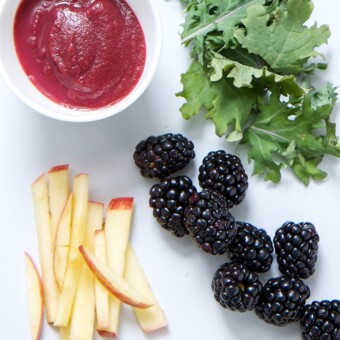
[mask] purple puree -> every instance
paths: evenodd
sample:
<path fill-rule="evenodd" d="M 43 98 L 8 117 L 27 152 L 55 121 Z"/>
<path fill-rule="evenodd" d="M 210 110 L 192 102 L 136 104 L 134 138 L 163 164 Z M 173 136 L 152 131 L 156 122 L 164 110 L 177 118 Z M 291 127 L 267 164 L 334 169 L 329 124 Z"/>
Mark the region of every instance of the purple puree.
<path fill-rule="evenodd" d="M 23 0 L 17 10 L 14 28 L 14 38 L 18 57 L 26 74 L 36 87 L 45 95 L 55 102 L 68 107 L 94 109 L 101 108 L 120 101 L 130 93 L 138 82 L 143 72 L 146 56 L 146 49 L 144 35 L 138 19 L 132 10 L 124 0 Z"/>

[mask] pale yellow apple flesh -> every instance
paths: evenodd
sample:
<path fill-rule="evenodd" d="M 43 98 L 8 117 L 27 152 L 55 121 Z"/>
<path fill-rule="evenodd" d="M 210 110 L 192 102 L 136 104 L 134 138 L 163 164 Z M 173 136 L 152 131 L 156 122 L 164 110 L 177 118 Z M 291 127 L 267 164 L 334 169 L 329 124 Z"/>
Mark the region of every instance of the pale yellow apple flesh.
<path fill-rule="evenodd" d="M 59 289 L 61 292 L 63 285 L 67 267 L 69 253 L 71 238 L 71 223 L 72 219 L 73 197 L 73 193 L 71 193 L 62 212 L 56 232 L 55 238 L 54 259 L 54 268 L 55 278 Z"/>
<path fill-rule="evenodd" d="M 60 327 L 59 330 L 59 339 L 62 340 L 71 340 L 70 335 L 70 322 L 67 327 Z"/>
<path fill-rule="evenodd" d="M 109 325 L 109 294 L 105 287 L 101 284 L 99 280 L 95 279 L 95 293 L 96 307 L 97 325 L 97 329 L 99 330 L 107 328 Z M 106 251 L 105 236 L 103 228 L 102 230 L 96 230 L 94 236 L 94 254 L 104 263 L 106 263 Z"/>
<path fill-rule="evenodd" d="M 54 323 L 55 326 L 65 327 L 68 325 L 72 312 L 72 308 L 74 301 L 78 284 L 80 274 L 83 262 L 78 250 L 78 247 L 85 242 L 87 230 L 88 204 L 88 174 L 80 174 L 75 176 L 73 182 L 73 192 L 74 196 L 72 214 L 71 241 L 68 263 L 62 290 L 59 296 L 59 301 L 56 316 Z"/>
<path fill-rule="evenodd" d="M 95 319 L 95 297 L 94 282 L 95 278 L 84 261 L 82 266 L 71 317 L 70 324 L 70 340 L 92 340 L 94 331 Z M 89 202 L 88 207 L 88 221 L 87 234 L 85 240 L 85 244 L 89 249 L 94 248 L 94 234 L 97 229 L 102 228 L 103 222 L 103 204 L 95 202 Z"/>
<path fill-rule="evenodd" d="M 49 201 L 52 223 L 52 234 L 54 238 L 58 226 L 60 217 L 68 199 L 69 193 L 69 165 L 64 164 L 52 167 L 48 172 L 48 181 Z"/>
<path fill-rule="evenodd" d="M 107 264 L 113 271 L 121 277 L 124 275 L 126 251 L 129 240 L 132 221 L 133 209 L 133 205 L 134 201 L 132 197 L 120 197 L 112 199 L 109 203 L 106 214 L 105 231 L 105 240 L 107 247 Z M 118 328 L 120 316 L 121 301 L 114 296 L 110 295 L 109 298 L 109 326 L 105 330 L 109 334 L 113 334 L 118 335 Z"/>
<path fill-rule="evenodd" d="M 78 284 L 70 322 L 70 340 L 92 340 L 93 338 L 95 321 L 95 306 L 94 283 L 94 276 L 84 262 L 83 264 Z"/>
<path fill-rule="evenodd" d="M 75 259 L 79 258 L 78 247 L 83 244 L 86 240 L 87 234 L 88 221 L 89 189 L 89 182 L 87 174 L 79 174 L 74 177 L 73 184 L 74 201 L 72 215 L 72 225 L 71 240 L 70 259 L 71 261 Z"/>
<path fill-rule="evenodd" d="M 24 253 L 25 259 L 27 290 L 29 313 L 31 336 L 32 340 L 39 340 L 41 336 L 44 314 L 44 300 L 43 287 L 41 279 L 37 268 L 34 262 L 31 257 L 28 253 Z"/>
<path fill-rule="evenodd" d="M 141 294 L 148 298 L 149 300 L 153 302 L 153 306 L 145 309 L 133 308 L 133 311 L 140 325 L 141 329 L 145 332 L 152 332 L 158 330 L 167 326 L 167 321 L 163 312 L 155 297 L 149 284 L 146 276 L 131 245 L 128 246 L 126 259 L 125 278 L 128 283 L 135 287 L 137 287 Z"/>
<path fill-rule="evenodd" d="M 122 277 L 118 275 L 113 271 L 104 263 L 98 259 L 95 255 L 91 253 L 82 246 L 80 246 L 79 250 L 88 266 L 95 276 L 103 285 L 109 292 L 115 296 L 120 300 L 125 303 L 131 306 L 141 308 L 146 308 L 150 307 L 154 304 L 137 291 L 138 290 L 127 283 Z"/>
<path fill-rule="evenodd" d="M 52 224 L 49 206 L 48 187 L 44 175 L 42 175 L 34 181 L 32 185 L 32 194 L 35 218 L 37 230 L 40 264 L 42 279 L 44 286 L 44 297 L 46 313 L 46 318 L 49 323 L 53 323 L 55 321 L 58 303 L 58 290 L 54 274 L 53 264 L 54 248 L 52 232 Z"/>
<path fill-rule="evenodd" d="M 85 244 L 87 248 L 91 251 L 94 251 L 95 236 L 95 232 L 98 230 L 102 230 L 103 228 L 104 216 L 104 204 L 99 202 L 90 201 L 88 205 L 88 224 L 87 235 L 85 240 Z"/>

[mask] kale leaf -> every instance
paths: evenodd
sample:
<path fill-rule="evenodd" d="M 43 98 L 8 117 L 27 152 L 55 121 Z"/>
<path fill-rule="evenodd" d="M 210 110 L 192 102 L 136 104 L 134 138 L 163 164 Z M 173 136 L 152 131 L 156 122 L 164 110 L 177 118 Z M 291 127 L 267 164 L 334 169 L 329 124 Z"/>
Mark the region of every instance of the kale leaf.
<path fill-rule="evenodd" d="M 186 73 L 181 75 L 182 91 L 176 94 L 186 99 L 180 110 L 185 120 L 201 113 L 214 122 L 217 135 L 231 142 L 236 142 L 248 146 L 248 160 L 254 164 L 254 174 L 263 175 L 265 179 L 276 183 L 280 181 L 282 168 L 290 168 L 299 180 L 307 185 L 311 179 L 320 180 L 326 178 L 326 173 L 319 169 L 319 165 L 325 155 L 340 157 L 340 150 L 335 124 L 330 121 L 332 112 L 337 99 L 336 87 L 328 83 L 317 88 L 312 83 L 312 76 L 326 68 L 326 62 L 319 63 L 317 58 L 324 57 L 315 49 L 326 43 L 331 33 L 327 25 L 306 27 L 306 21 L 310 18 L 313 11 L 313 4 L 311 0 L 188 0 L 182 34 L 182 43 L 191 49 L 192 62 Z"/>

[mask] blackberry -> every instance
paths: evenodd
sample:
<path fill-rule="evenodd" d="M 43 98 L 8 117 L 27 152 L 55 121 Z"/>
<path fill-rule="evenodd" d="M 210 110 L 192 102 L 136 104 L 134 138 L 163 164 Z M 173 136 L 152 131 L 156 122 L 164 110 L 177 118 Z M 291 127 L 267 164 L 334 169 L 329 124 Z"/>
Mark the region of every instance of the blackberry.
<path fill-rule="evenodd" d="M 295 275 L 301 278 L 307 278 L 315 272 L 315 265 L 317 260 L 317 256 L 319 237 L 313 224 L 308 222 L 295 223 L 291 222 L 286 222 L 276 232 L 273 240 L 279 268 L 282 273 L 289 276 Z"/>
<path fill-rule="evenodd" d="M 258 302 L 255 309 L 257 315 L 266 322 L 278 326 L 283 326 L 299 320 L 306 301 L 310 295 L 310 289 L 301 279 L 294 277 L 280 276 L 280 277 L 269 279 L 261 291 Z"/>
<path fill-rule="evenodd" d="M 228 254 L 231 260 L 241 262 L 248 266 L 249 269 L 255 272 L 265 272 L 269 270 L 271 266 L 273 258 L 272 254 L 273 252 L 273 244 L 271 238 L 264 229 L 255 227 L 252 224 L 238 221 L 236 223 L 238 227 L 237 233 L 228 248 Z"/>
<path fill-rule="evenodd" d="M 320 302 L 316 300 L 310 304 L 306 305 L 303 310 L 301 317 L 300 324 L 302 331 L 302 338 L 306 340 L 340 340 L 340 300 L 334 300 L 330 301 L 328 300 L 324 300 Z"/>
<path fill-rule="evenodd" d="M 190 178 L 186 176 L 178 176 L 160 180 L 160 183 L 153 185 L 150 190 L 150 195 L 149 204 L 153 211 L 154 216 L 162 227 L 170 232 L 177 237 L 181 237 L 189 233 L 188 232 L 185 226 L 183 213 L 188 204 L 190 196 L 197 191 Z"/>
<path fill-rule="evenodd" d="M 199 175 L 198 177 L 201 188 L 210 188 L 222 194 L 227 198 L 228 206 L 230 208 L 242 202 L 245 197 L 245 193 L 248 187 L 248 177 L 244 170 L 244 169 L 240 160 L 237 156 L 229 154 L 222 150 L 217 151 L 213 151 L 207 154 L 207 156 L 203 159 L 202 164 L 199 168 Z"/>
<path fill-rule="evenodd" d="M 222 307 L 235 311 L 245 312 L 254 309 L 258 299 L 263 284 L 260 282 L 257 274 L 252 272 L 243 264 L 235 262 L 223 264 L 215 273 L 212 282 L 212 289 L 214 293 L 215 300 L 220 303 Z"/>
<path fill-rule="evenodd" d="M 229 244 L 237 232 L 237 227 L 233 217 L 229 212 L 226 199 L 220 194 L 209 189 L 206 189 L 198 193 L 193 194 L 189 200 L 189 205 L 186 209 L 184 215 L 186 219 L 186 226 L 194 241 L 202 250 L 213 255 L 225 253 Z"/>
<path fill-rule="evenodd" d="M 150 136 L 144 140 L 140 141 L 137 145 L 134 152 L 133 157 L 136 165 L 140 168 L 140 172 L 143 177 L 152 178 L 164 178 L 185 167 L 195 157 L 194 144 L 181 134 L 175 134 L 170 133 L 157 136 Z"/>

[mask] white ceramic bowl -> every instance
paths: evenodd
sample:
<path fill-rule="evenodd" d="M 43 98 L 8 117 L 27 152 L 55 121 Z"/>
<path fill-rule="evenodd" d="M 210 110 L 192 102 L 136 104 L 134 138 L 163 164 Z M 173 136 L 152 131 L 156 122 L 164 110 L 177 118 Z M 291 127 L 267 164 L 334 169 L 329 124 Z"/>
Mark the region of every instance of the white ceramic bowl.
<path fill-rule="evenodd" d="M 13 28 L 16 11 L 21 0 L 2 0 L 0 6 L 0 75 L 17 97 L 34 110 L 46 116 L 59 120 L 77 122 L 86 122 L 98 120 L 112 116 L 124 110 L 137 100 L 147 88 L 152 79 L 157 67 L 161 52 L 162 36 L 161 23 L 158 10 L 155 6 L 155 0 L 126 0 L 138 18 L 143 30 L 146 42 L 146 61 L 144 71 L 141 78 L 136 86 L 129 95 L 117 103 L 107 107 L 99 109 L 74 109 L 65 107 L 52 101 L 42 94 L 31 82 L 23 70 L 17 56 L 14 43 L 13 34 Z"/>

